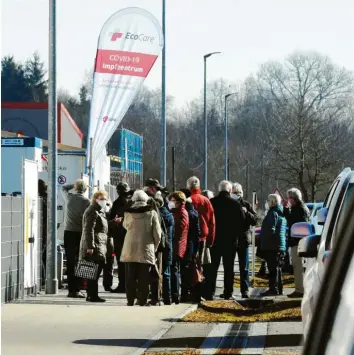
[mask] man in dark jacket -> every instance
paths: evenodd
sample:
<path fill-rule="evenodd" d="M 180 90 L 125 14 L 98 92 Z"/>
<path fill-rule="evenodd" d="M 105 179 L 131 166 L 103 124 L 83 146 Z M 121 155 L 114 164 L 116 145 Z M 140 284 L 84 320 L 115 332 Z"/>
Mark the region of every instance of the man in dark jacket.
<path fill-rule="evenodd" d="M 157 306 L 161 306 L 161 301 L 163 294 L 163 278 L 162 274 L 163 262 L 163 252 L 165 248 L 166 242 L 165 238 L 167 234 L 167 232 L 163 223 L 159 208 L 159 203 L 156 199 L 162 197 L 161 191 L 165 189 L 159 182 L 157 179 L 150 178 L 146 180 L 144 190 L 149 197 L 148 204 L 152 210 L 155 210 L 158 214 L 160 224 L 163 234 L 159 247 L 156 254 L 156 275 L 154 272 L 152 276 L 151 289 L 151 298 L 150 305 Z"/>
<path fill-rule="evenodd" d="M 269 271 L 269 289 L 261 294 L 261 296 L 275 296 L 283 294 L 282 273 L 283 259 L 285 255 L 286 247 L 286 221 L 283 215 L 283 207 L 281 204 L 281 200 L 280 196 L 276 194 L 273 194 L 268 196 L 268 201 L 270 209 L 263 221 L 260 237 L 260 243 L 259 247 L 264 258 L 266 260 Z"/>
<path fill-rule="evenodd" d="M 118 197 L 114 202 L 111 209 L 110 214 L 110 220 L 116 222 L 120 221 L 120 223 L 110 223 L 110 235 L 112 235 L 114 243 L 114 253 L 115 253 L 118 266 L 118 276 L 119 284 L 117 288 L 110 291 L 113 293 L 125 293 L 125 270 L 124 263 L 120 261 L 121 254 L 124 243 L 126 232 L 123 227 L 123 223 L 124 212 L 130 207 L 131 203 L 131 197 L 133 193 L 129 186 L 126 182 L 122 182 L 117 185 L 117 189 Z"/>
<path fill-rule="evenodd" d="M 302 199 L 302 195 L 301 191 L 295 188 L 293 188 L 287 191 L 288 197 L 288 206 L 284 210 L 284 215 L 287 220 L 289 234 L 291 230 L 292 225 L 299 222 L 308 222 L 310 218 L 310 213 L 307 207 L 304 203 Z M 292 263 L 294 271 L 295 285 L 295 291 L 287 297 L 291 298 L 295 298 L 302 297 L 304 292 L 303 285 L 303 271 L 302 258 L 298 256 L 297 251 L 299 240 L 298 238 L 293 238 L 289 236 L 289 246 L 291 249 L 291 255 Z"/>
<path fill-rule="evenodd" d="M 211 200 L 215 214 L 216 228 L 216 232 L 214 244 L 211 250 L 212 266 L 213 275 L 212 282 L 212 293 L 215 294 L 217 274 L 220 264 L 221 258 L 223 258 L 224 274 L 224 298 L 227 300 L 232 298 L 234 279 L 234 263 L 239 240 L 243 237 L 243 232 L 246 218 L 245 213 L 242 209 L 240 203 L 231 197 L 232 185 L 229 181 L 222 181 L 219 186 L 219 195 Z"/>
<path fill-rule="evenodd" d="M 249 247 L 252 242 L 252 237 L 251 226 L 256 226 L 258 217 L 251 204 L 243 199 L 243 192 L 242 185 L 238 183 L 233 184 L 232 194 L 231 196 L 239 202 L 245 215 L 245 224 L 235 227 L 240 229 L 240 235 L 238 243 L 238 247 L 237 251 L 239 263 L 240 277 L 240 286 L 241 290 L 242 298 L 249 298 L 249 255 Z"/>

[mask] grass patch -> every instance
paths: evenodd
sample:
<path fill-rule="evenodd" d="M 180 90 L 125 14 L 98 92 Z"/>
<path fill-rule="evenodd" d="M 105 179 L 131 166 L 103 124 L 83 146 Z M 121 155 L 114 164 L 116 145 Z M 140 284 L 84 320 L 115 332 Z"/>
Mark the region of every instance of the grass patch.
<path fill-rule="evenodd" d="M 277 301 L 273 304 L 257 309 L 253 309 L 245 308 L 236 302 L 232 301 L 218 301 L 202 302 L 199 308 L 185 316 L 181 321 L 190 322 L 199 322 L 203 323 L 214 322 L 242 322 L 247 323 L 261 321 L 261 322 L 284 321 L 301 321 L 301 300 L 287 300 L 285 301 Z"/>
<path fill-rule="evenodd" d="M 261 277 L 255 276 L 255 282 L 253 286 L 255 288 L 268 288 L 269 283 L 268 282 L 269 279 L 268 276 Z M 286 288 L 295 288 L 295 284 L 294 275 L 283 275 L 283 287 Z M 236 288 L 240 288 L 240 278 L 239 276 L 235 276 L 234 283 L 234 287 Z"/>

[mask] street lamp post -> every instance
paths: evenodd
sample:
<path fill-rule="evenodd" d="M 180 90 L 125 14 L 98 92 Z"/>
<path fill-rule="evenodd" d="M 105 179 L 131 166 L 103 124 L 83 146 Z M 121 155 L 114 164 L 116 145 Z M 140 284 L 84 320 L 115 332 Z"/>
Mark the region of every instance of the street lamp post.
<path fill-rule="evenodd" d="M 208 133 L 207 120 L 206 96 L 207 76 L 207 68 L 206 70 L 207 59 L 211 56 L 215 54 L 219 54 L 222 52 L 212 52 L 205 55 L 204 56 L 204 109 L 203 113 L 204 119 L 204 188 L 207 189 L 208 187 L 208 149 L 207 145 L 208 141 L 207 137 Z"/>
<path fill-rule="evenodd" d="M 47 250 L 46 281 L 46 294 L 56 294 L 58 291 L 57 266 L 57 179 L 57 104 L 56 81 L 56 0 L 49 0 L 49 69 L 48 92 L 48 204 L 47 213 L 48 217 L 47 230 Z"/>
<path fill-rule="evenodd" d="M 237 93 L 230 93 L 224 96 L 224 105 L 225 103 L 224 111 L 224 115 L 225 135 L 224 141 L 225 145 L 225 180 L 228 180 L 229 178 L 229 169 L 228 150 L 228 113 L 227 106 L 228 98 L 233 95 L 237 95 Z"/>
<path fill-rule="evenodd" d="M 161 127 L 161 182 L 164 187 L 166 184 L 166 0 L 162 0 L 162 28 L 164 40 L 164 45 L 162 49 L 162 75 L 161 96 Z"/>

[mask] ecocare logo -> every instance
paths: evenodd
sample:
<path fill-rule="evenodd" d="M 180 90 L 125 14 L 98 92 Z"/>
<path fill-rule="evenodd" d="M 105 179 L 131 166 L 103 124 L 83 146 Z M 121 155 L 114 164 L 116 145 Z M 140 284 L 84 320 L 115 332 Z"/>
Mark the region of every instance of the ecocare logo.
<path fill-rule="evenodd" d="M 155 37 L 146 35 L 143 33 L 137 34 L 129 32 L 125 33 L 121 32 L 118 30 L 114 32 L 109 34 L 110 37 L 112 42 L 115 42 L 120 39 L 131 40 L 136 41 L 153 43 L 155 39 Z"/>
<path fill-rule="evenodd" d="M 117 121 L 117 118 L 113 118 L 108 116 L 109 115 L 105 115 L 105 116 L 101 118 L 104 124 L 105 123 L 108 121 Z"/>

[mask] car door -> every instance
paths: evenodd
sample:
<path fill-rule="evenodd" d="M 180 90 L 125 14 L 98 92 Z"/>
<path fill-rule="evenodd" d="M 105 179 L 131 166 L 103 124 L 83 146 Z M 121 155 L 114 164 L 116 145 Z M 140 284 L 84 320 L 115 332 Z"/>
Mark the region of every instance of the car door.
<path fill-rule="evenodd" d="M 328 208 L 327 218 L 322 230 L 321 239 L 318 251 L 316 262 L 317 276 L 322 283 L 325 270 L 324 259 L 326 252 L 330 250 L 330 244 L 335 226 L 338 214 L 349 183 L 354 173 L 353 171 L 349 170 L 345 174 L 341 174 L 339 179 L 336 180 L 330 193 L 324 204 L 324 206 Z"/>
<path fill-rule="evenodd" d="M 354 194 L 351 194 L 344 206 L 343 215 L 338 221 L 337 241 L 334 246 L 333 254 L 329 262 L 327 270 L 320 291 L 321 297 L 317 303 L 314 314 L 304 348 L 303 355 L 354 355 L 354 304 L 353 300 L 354 286 L 354 220 L 353 216 L 354 206 Z"/>

